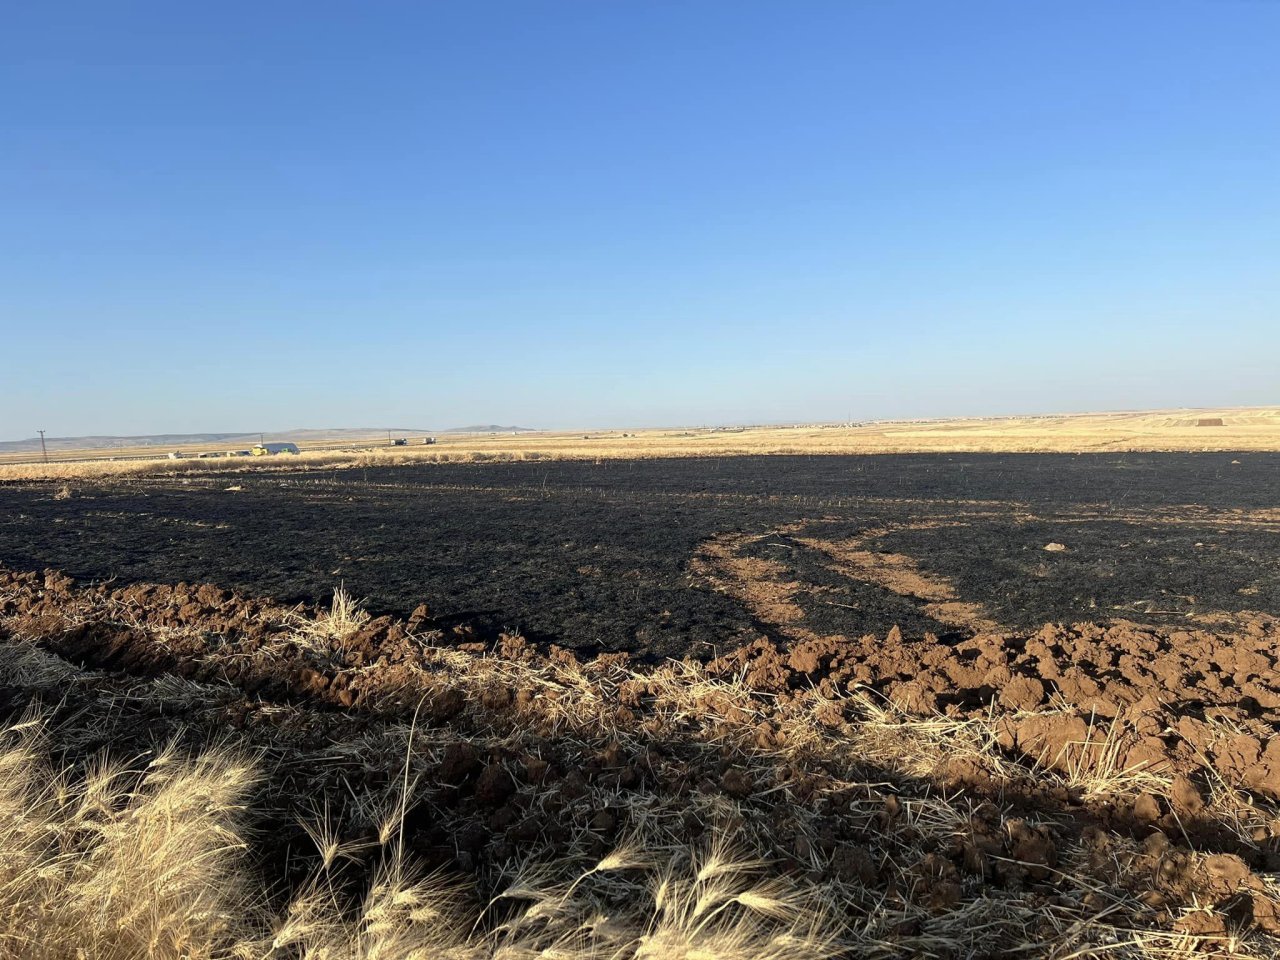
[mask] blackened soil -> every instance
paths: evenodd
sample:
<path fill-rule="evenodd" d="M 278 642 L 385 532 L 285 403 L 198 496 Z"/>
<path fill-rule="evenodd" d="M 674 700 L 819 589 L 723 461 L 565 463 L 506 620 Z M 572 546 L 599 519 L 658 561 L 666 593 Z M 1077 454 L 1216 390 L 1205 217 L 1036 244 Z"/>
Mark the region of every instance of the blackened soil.
<path fill-rule="evenodd" d="M 703 546 L 718 537 L 746 534 L 740 556 L 765 558 L 791 588 L 806 630 L 820 635 L 882 633 L 897 623 L 907 633 L 955 631 L 920 595 L 850 571 L 810 544 L 814 540 L 909 558 L 925 576 L 1000 624 L 1015 627 L 1113 617 L 1164 624 L 1249 611 L 1280 612 L 1280 454 L 1215 454 L 818 456 L 487 464 L 451 464 L 74 483 L 70 498 L 54 497 L 61 484 L 0 484 L 0 562 L 18 569 L 58 568 L 82 580 L 133 582 L 209 582 L 286 602 L 322 603 L 340 582 L 377 613 L 406 614 L 425 601 L 438 622 L 468 623 L 482 633 L 509 629 L 583 651 L 624 650 L 645 656 L 708 656 L 778 629 L 747 596 L 754 585 L 728 590 L 693 562 Z"/>

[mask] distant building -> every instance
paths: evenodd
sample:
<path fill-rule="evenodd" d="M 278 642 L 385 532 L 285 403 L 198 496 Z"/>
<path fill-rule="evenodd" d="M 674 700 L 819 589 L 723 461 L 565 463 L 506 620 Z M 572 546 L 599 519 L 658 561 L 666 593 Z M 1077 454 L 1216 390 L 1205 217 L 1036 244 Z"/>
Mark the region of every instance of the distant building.
<path fill-rule="evenodd" d="M 251 451 L 252 456 L 258 456 L 284 454 L 299 454 L 299 449 L 295 443 L 289 442 L 270 442 L 268 443 L 261 443 L 254 446 Z"/>

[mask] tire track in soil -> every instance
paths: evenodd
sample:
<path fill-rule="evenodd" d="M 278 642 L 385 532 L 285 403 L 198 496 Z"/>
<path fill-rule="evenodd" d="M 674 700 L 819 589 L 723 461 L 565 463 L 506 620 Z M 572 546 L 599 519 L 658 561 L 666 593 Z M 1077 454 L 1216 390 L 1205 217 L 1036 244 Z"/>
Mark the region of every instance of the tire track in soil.
<path fill-rule="evenodd" d="M 728 533 L 713 537 L 699 545 L 689 570 L 714 588 L 744 603 L 764 632 L 793 641 L 812 641 L 821 636 L 805 622 L 805 612 L 798 601 L 805 597 L 813 598 L 824 592 L 821 586 L 788 578 L 793 571 L 783 562 L 747 554 L 750 547 L 770 541 L 782 541 L 785 545 L 804 548 L 821 558 L 823 567 L 851 581 L 869 584 L 916 604 L 923 616 L 951 629 L 969 632 L 999 632 L 1005 628 L 990 617 L 981 605 L 961 598 L 951 580 L 923 569 L 908 555 L 871 549 L 878 539 L 901 530 L 918 530 L 967 526 L 965 522 L 921 521 L 873 528 L 853 538 L 831 540 L 803 534 L 814 524 L 801 522 L 780 526 L 759 534 Z"/>

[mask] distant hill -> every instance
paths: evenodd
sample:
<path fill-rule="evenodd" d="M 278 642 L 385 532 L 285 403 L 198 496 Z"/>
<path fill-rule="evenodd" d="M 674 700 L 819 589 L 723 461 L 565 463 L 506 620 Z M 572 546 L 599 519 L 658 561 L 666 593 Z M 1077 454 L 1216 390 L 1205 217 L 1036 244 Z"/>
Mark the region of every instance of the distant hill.
<path fill-rule="evenodd" d="M 446 433 L 513 433 L 538 432 L 533 428 L 527 428 L 516 426 L 491 425 L 476 425 L 452 428 L 442 431 Z"/>
<path fill-rule="evenodd" d="M 50 454 L 82 450 L 103 450 L 154 447 L 175 447 L 205 444 L 225 444 L 247 446 L 257 442 L 263 437 L 269 440 L 288 440 L 296 442 L 311 442 L 386 438 L 389 428 L 335 428 L 331 429 L 301 429 L 281 431 L 172 434 L 121 436 L 46 437 L 45 443 Z M 40 437 L 0 442 L 0 454 L 40 453 L 41 447 Z M 395 436 L 428 434 L 432 431 L 415 428 L 390 428 L 390 433 Z"/>
<path fill-rule="evenodd" d="M 184 444 L 215 443 L 246 440 L 251 436 L 256 443 L 258 434 L 232 433 L 206 433 L 202 434 L 171 434 L 136 436 L 93 436 L 71 437 L 46 437 L 45 443 L 49 452 L 60 452 L 89 449 L 131 448 L 153 446 L 176 446 Z M 41 439 L 37 437 L 22 440 L 0 441 L 0 453 L 38 453 L 41 449 Z"/>

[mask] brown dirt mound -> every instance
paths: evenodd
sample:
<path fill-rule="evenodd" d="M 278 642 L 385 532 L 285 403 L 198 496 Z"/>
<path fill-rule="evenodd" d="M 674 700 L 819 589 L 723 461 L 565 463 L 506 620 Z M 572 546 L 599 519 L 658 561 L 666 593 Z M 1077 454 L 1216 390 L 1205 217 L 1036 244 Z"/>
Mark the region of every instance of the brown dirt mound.
<path fill-rule="evenodd" d="M 1280 621 L 1262 615 L 1238 624 L 1238 631 L 1228 635 L 1204 630 L 1164 630 L 1123 621 L 1045 626 L 1033 635 L 985 634 L 950 644 L 930 635 L 908 639 L 896 628 L 883 637 L 815 638 L 783 648 L 765 639 L 715 660 L 709 669 L 719 676 L 742 674 L 749 685 L 763 693 L 782 694 L 812 687 L 825 696 L 837 697 L 858 686 L 870 688 L 909 713 L 972 717 L 1000 711 L 1003 745 L 1050 765 L 1070 765 L 1089 719 L 1106 721 L 1115 731 L 1119 767 L 1201 775 L 1207 770 L 1274 800 L 1280 793 Z M 1053 716 L 1021 717 L 1021 713 L 1059 711 Z"/>

